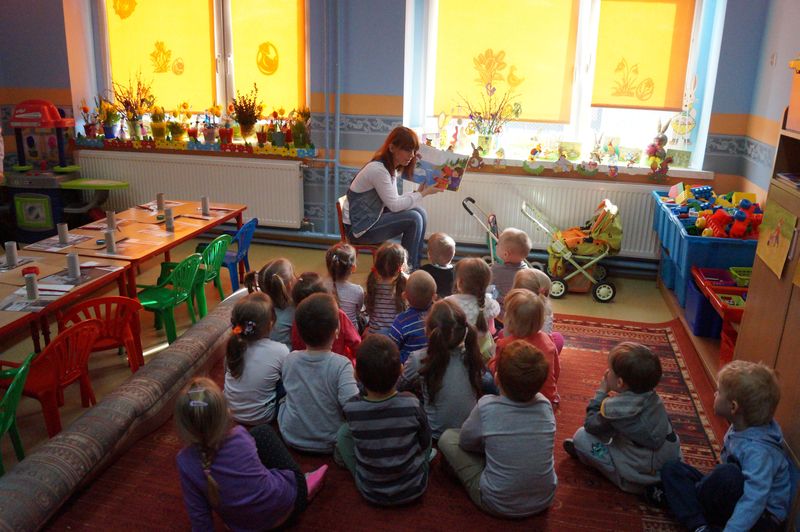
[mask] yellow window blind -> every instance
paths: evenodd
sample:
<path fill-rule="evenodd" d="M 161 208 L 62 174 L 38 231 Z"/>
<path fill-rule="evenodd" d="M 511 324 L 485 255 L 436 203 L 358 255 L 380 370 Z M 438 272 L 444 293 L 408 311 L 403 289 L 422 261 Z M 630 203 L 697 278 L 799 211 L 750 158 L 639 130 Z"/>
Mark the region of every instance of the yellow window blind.
<path fill-rule="evenodd" d="M 158 103 L 170 110 L 183 101 L 188 101 L 193 110 L 199 111 L 210 106 L 215 99 L 215 81 L 212 0 L 194 0 L 188 10 L 188 3 L 159 0 L 106 0 L 107 21 L 111 75 L 114 82 L 124 85 L 136 79 L 137 72 L 141 72 L 141 79 L 147 83 L 152 82 L 152 89 Z"/>
<path fill-rule="evenodd" d="M 255 82 L 258 88 L 260 101 L 264 103 L 267 111 L 283 108 L 287 111 L 306 105 L 305 66 L 306 61 L 304 0 L 231 0 L 231 23 L 232 27 L 235 89 L 242 93 L 250 92 Z"/>
<path fill-rule="evenodd" d="M 695 0 L 601 0 L 600 15 L 592 105 L 597 106 L 675 110 L 681 110 L 694 13 Z"/>
<path fill-rule="evenodd" d="M 544 122 L 569 122 L 578 17 L 578 0 L 439 0 L 434 103 L 434 113 L 448 112 L 462 104 L 465 97 L 470 103 L 480 102 L 486 91 L 486 84 L 491 83 L 496 98 L 511 89 L 516 95 L 513 101 L 521 105 L 520 120 L 532 120 Z"/>

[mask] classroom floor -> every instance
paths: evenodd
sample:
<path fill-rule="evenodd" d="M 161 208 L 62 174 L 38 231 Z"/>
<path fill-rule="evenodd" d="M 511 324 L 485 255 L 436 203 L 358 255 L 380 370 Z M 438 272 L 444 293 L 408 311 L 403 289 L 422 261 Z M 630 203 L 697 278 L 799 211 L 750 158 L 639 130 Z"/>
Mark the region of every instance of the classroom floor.
<path fill-rule="evenodd" d="M 673 296 L 659 288 L 655 280 L 613 278 L 618 294 L 610 304 L 595 303 L 590 294 L 568 294 L 562 299 L 552 301 L 554 313 L 559 314 L 648 323 L 668 322 L 681 313 L 677 312 Z M 131 374 L 125 359 L 114 350 L 93 354 L 90 360 L 90 377 L 98 401 L 125 381 Z M 250 251 L 250 264 L 253 269 L 258 269 L 267 261 L 277 257 L 286 257 L 293 263 L 297 274 L 307 271 L 325 272 L 324 251 L 254 244 Z M 23 397 L 18 408 L 18 425 L 25 452 L 30 452 L 47 439 L 40 404 L 35 400 Z M 142 341 L 146 359 L 167 346 L 164 332 L 153 329 L 153 314 L 141 311 Z M 0 359 L 18 361 L 33 350 L 27 330 L 14 337 L 0 338 Z M 78 383 L 65 390 L 65 404 L 60 410 L 63 427 L 67 426 L 86 410 L 81 407 Z M 153 283 L 159 274 L 160 257 L 144 265 L 136 282 Z M 364 283 L 371 264 L 369 255 L 360 255 L 359 260 L 361 265 L 353 276 L 353 282 Z M 7 469 L 11 468 L 16 462 L 9 438 L 5 437 L 1 441 L 2 457 Z M 192 325 L 183 304 L 176 312 L 176 321 L 179 335 Z M 172 250 L 172 259 L 179 259 L 192 253 L 199 239 L 185 243 Z M 219 297 L 212 285 L 207 285 L 209 307 L 213 307 Z M 223 272 L 223 285 L 226 294 L 230 294 L 230 283 L 227 273 Z M 116 295 L 116 285 L 113 285 L 95 295 Z M 706 348 L 714 350 L 713 341 Z M 697 344 L 698 352 L 705 347 Z"/>

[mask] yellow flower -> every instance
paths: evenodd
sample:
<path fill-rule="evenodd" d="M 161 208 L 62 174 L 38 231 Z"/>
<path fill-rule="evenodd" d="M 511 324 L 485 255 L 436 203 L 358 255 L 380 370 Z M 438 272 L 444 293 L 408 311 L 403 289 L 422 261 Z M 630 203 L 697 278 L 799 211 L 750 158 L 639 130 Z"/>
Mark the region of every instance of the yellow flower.
<path fill-rule="evenodd" d="M 229 114 L 231 114 L 233 113 L 235 109 L 233 103 L 229 103 L 227 107 L 227 110 Z"/>
<path fill-rule="evenodd" d="M 279 108 L 278 111 L 279 116 L 282 117 L 283 117 L 285 113 L 285 109 L 283 108 Z"/>

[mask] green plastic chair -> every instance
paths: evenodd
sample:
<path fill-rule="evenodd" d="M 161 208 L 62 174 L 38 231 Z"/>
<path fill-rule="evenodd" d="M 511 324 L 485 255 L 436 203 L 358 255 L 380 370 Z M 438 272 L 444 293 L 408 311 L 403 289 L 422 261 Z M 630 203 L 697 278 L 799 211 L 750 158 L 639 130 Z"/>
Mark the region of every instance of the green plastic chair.
<path fill-rule="evenodd" d="M 25 455 L 16 424 L 16 410 L 23 391 L 24 384 L 30 368 L 31 362 L 35 355 L 35 352 L 27 357 L 21 366 L 17 368 L 0 371 L 0 379 L 11 379 L 4 395 L 0 401 L 0 436 L 8 432 L 18 461 L 24 460 Z M 5 472 L 1 456 L 0 459 L 0 476 L 2 476 Z M 6 386 L 4 381 L 0 386 Z"/>
<path fill-rule="evenodd" d="M 213 281 L 219 292 L 222 301 L 225 297 L 221 281 L 220 270 L 228 248 L 232 240 L 232 235 L 224 234 L 211 241 L 202 251 L 202 267 L 198 270 L 191 296 L 196 300 L 197 308 L 200 318 L 204 317 L 208 314 L 205 286 L 208 282 Z M 159 283 L 166 279 L 169 274 L 178 264 L 173 262 L 162 262 Z"/>
<path fill-rule="evenodd" d="M 177 336 L 174 314 L 174 308 L 181 303 L 187 302 L 192 323 L 196 323 L 194 308 L 191 296 L 195 280 L 202 257 L 198 254 L 192 254 L 177 265 L 168 277 L 154 285 L 136 285 L 140 288 L 144 288 L 136 295 L 145 310 L 155 313 L 155 328 L 160 330 L 162 323 L 166 330 L 168 343 L 172 343 Z"/>

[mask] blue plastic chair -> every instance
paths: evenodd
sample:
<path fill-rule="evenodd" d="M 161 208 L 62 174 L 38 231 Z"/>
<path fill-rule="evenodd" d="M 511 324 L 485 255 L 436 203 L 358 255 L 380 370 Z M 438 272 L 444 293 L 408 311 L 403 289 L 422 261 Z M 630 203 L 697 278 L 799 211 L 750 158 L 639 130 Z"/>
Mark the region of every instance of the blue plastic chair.
<path fill-rule="evenodd" d="M 222 265 L 228 268 L 231 280 L 232 291 L 236 292 L 239 288 L 238 264 L 243 261 L 245 266 L 245 271 L 250 271 L 248 253 L 255 230 L 258 224 L 258 218 L 252 218 L 241 227 L 234 235 L 224 259 Z M 197 246 L 195 252 L 200 253 L 208 244 L 204 243 Z M 236 250 L 232 249 L 236 243 Z"/>

